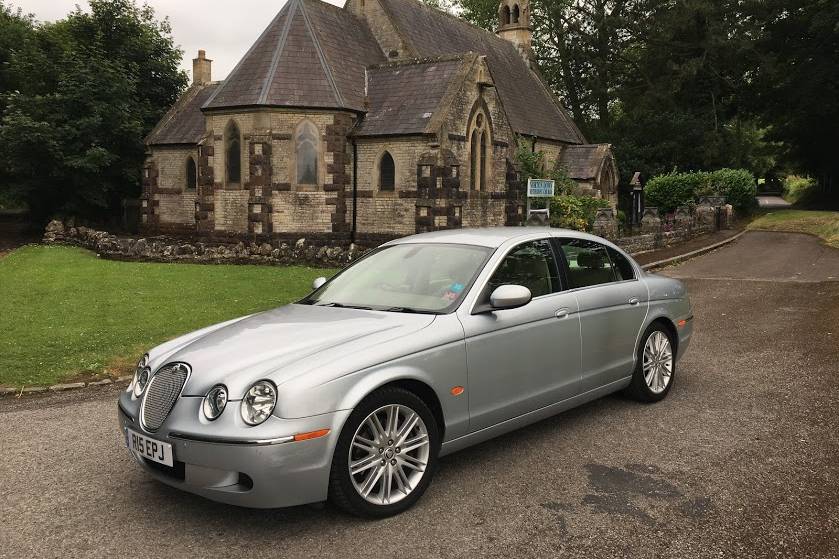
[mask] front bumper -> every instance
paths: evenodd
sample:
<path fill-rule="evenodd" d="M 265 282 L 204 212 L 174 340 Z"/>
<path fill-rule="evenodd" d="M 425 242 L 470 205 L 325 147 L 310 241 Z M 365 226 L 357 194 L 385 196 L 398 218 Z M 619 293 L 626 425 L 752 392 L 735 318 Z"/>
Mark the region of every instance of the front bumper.
<path fill-rule="evenodd" d="M 130 451 L 131 456 L 153 477 L 166 484 L 220 502 L 252 508 L 278 508 L 322 501 L 327 497 L 329 475 L 334 449 L 342 427 L 351 410 L 346 410 L 299 419 L 282 419 L 272 416 L 264 423 L 256 427 L 248 427 L 238 420 L 238 402 L 229 402 L 229 407 L 216 422 L 209 422 L 201 416 L 201 397 L 181 397 L 160 429 L 147 433 L 139 423 L 139 401 L 128 392 L 120 396 L 118 416 L 121 432 L 128 428 L 172 445 L 175 464 L 173 468 L 156 464 Z M 329 434 L 318 438 L 300 441 L 287 440 L 294 435 L 320 430 L 329 429 Z"/>

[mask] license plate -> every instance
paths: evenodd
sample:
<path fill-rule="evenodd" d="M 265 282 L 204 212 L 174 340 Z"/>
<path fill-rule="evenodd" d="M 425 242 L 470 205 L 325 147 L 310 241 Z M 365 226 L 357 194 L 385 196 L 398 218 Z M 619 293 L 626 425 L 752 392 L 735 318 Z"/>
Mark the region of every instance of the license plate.
<path fill-rule="evenodd" d="M 173 458 L 172 445 L 161 441 L 156 440 L 126 428 L 126 445 L 128 449 L 133 451 L 141 456 L 158 463 L 173 467 Z"/>

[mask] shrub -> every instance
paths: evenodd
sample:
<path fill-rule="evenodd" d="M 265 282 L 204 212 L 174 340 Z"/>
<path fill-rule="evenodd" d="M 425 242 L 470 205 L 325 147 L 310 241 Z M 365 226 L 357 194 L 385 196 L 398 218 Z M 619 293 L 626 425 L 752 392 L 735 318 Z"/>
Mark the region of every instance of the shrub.
<path fill-rule="evenodd" d="M 754 176 L 748 170 L 740 169 L 721 169 L 711 173 L 711 185 L 715 192 L 717 192 L 726 197 L 727 203 L 732 205 L 734 209 L 740 212 L 748 212 L 754 208 L 756 201 L 756 182 Z"/>
<path fill-rule="evenodd" d="M 810 197 L 815 189 L 816 183 L 812 178 L 790 175 L 783 180 L 784 198 L 790 203 L 795 204 Z"/>
<path fill-rule="evenodd" d="M 647 206 L 658 207 L 662 213 L 671 212 L 679 206 L 692 205 L 701 196 L 718 194 L 726 197 L 726 201 L 739 211 L 748 211 L 755 205 L 756 187 L 754 176 L 748 171 L 741 169 L 721 169 L 712 172 L 672 173 L 654 177 L 647 183 L 644 193 Z"/>
<path fill-rule="evenodd" d="M 550 214 L 551 226 L 590 232 L 598 209 L 610 207 L 610 203 L 606 200 L 587 196 L 561 195 L 551 198 Z"/>
<path fill-rule="evenodd" d="M 708 186 L 709 174 L 704 172 L 694 173 L 672 173 L 654 177 L 646 184 L 644 191 L 645 205 L 658 208 L 661 213 L 671 212 L 676 208 L 695 201 L 699 191 L 706 190 Z"/>

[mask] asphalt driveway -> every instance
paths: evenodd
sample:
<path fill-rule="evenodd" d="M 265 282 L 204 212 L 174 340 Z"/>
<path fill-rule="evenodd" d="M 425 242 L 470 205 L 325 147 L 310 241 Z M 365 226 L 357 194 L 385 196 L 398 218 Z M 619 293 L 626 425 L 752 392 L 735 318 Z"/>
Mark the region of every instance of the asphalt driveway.
<path fill-rule="evenodd" d="M 347 557 L 837 557 L 839 546 L 839 281 L 825 281 L 839 270 L 839 251 L 823 249 L 815 238 L 797 235 L 749 233 L 733 244 L 664 272 L 686 279 L 693 297 L 697 332 L 668 399 L 656 405 L 641 405 L 615 395 L 444 459 L 434 483 L 416 508 L 396 518 L 373 522 L 347 517 L 328 506 L 256 512 L 217 504 L 169 488 L 147 478 L 132 462 L 116 429 L 116 387 L 34 398 L 0 400 L 0 557 L 174 556 Z"/>

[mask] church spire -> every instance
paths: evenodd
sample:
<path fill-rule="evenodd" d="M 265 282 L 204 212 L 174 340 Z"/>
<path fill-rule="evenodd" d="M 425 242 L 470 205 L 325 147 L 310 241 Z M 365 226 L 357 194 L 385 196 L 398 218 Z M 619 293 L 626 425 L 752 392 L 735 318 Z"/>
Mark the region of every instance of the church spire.
<path fill-rule="evenodd" d="M 521 53 L 526 62 L 531 62 L 532 30 L 530 24 L 531 9 L 529 0 L 500 0 L 498 11 L 498 28 L 496 32 L 500 37 L 513 43 Z"/>

